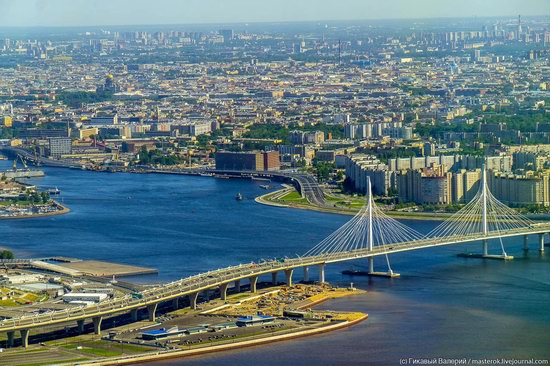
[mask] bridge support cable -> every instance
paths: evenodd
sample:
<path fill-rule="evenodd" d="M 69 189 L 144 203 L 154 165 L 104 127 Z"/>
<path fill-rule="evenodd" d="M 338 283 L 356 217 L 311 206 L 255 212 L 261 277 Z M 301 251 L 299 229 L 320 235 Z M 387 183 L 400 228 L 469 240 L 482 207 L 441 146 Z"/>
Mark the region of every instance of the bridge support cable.
<path fill-rule="evenodd" d="M 389 255 L 387 254 L 385 254 L 386 263 L 388 268 L 388 272 L 390 275 L 394 274 L 393 269 L 392 271 L 391 265 L 389 259 Z M 372 274 L 375 271 L 371 271 Z"/>
<path fill-rule="evenodd" d="M 502 242 L 501 235 L 507 232 L 530 228 L 536 223 L 532 220 L 513 209 L 507 206 L 494 197 L 490 191 L 486 182 L 486 172 L 484 168 L 479 189 L 474 198 L 461 209 L 435 228 L 424 237 L 428 239 L 446 238 L 447 241 L 456 238 L 457 242 L 471 236 L 483 237 L 494 236 L 500 237 L 502 256 L 507 256 Z M 487 243 L 487 239 L 483 239 L 483 255 L 487 257 L 486 249 Z"/>
<path fill-rule="evenodd" d="M 423 235 L 406 225 L 386 215 L 381 209 L 377 207 L 372 197 L 372 189 L 369 179 L 367 182 L 367 191 L 366 204 L 354 217 L 307 252 L 303 256 L 326 256 L 329 260 L 331 256 L 336 256 L 342 253 L 359 252 L 363 255 L 370 252 L 375 252 L 383 255 L 385 250 L 390 250 L 401 244 L 410 243 L 423 238 Z M 372 258 L 369 258 L 369 271 L 374 272 Z"/>

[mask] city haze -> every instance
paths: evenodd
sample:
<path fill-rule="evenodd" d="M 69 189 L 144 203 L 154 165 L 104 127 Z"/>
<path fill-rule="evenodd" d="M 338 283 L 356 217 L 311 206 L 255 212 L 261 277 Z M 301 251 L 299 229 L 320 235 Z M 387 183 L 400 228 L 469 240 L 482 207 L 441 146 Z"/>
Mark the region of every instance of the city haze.
<path fill-rule="evenodd" d="M 271 1 L 237 0 L 230 1 L 210 0 L 159 0 L 154 2 L 147 0 L 120 0 L 114 1 L 96 0 L 0 0 L 0 25 L 5 26 L 29 27 L 34 26 L 147 25 L 154 24 L 215 23 L 338 20 L 423 18 L 509 16 L 520 14 L 528 16 L 550 15 L 550 3 L 546 0 L 511 0 L 507 1 L 493 0 L 480 1 L 474 0 L 455 1 L 443 0 L 393 0 L 382 2 L 374 0 L 344 0 L 340 1 L 314 0 L 293 1 L 289 0 Z"/>

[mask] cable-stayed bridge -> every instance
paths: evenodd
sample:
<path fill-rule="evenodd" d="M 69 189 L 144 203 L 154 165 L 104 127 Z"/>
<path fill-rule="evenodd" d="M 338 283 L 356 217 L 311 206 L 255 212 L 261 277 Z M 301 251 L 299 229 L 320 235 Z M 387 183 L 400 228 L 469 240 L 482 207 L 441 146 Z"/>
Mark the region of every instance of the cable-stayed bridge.
<path fill-rule="evenodd" d="M 365 206 L 348 222 L 312 248 L 302 256 L 241 264 L 202 273 L 133 294 L 114 298 L 91 306 L 77 306 L 62 310 L 41 314 L 21 316 L 0 321 L 0 332 L 7 332 L 9 346 L 14 345 L 15 331 L 20 331 L 22 346 L 28 346 L 30 329 L 74 322 L 80 331 L 84 330 L 85 321 L 92 320 L 95 334 L 100 334 L 103 317 L 130 313 L 132 321 L 138 321 L 143 308 L 150 320 L 154 321 L 159 304 L 170 302 L 174 308 L 178 308 L 182 297 L 188 297 L 190 306 L 196 308 L 200 293 L 213 293 L 225 300 L 229 291 L 237 292 L 241 291 L 241 281 L 246 281 L 250 291 L 255 292 L 259 276 L 271 275 L 271 283 L 278 284 L 277 275 L 282 271 L 287 285 L 292 285 L 294 270 L 303 268 L 303 280 L 309 281 L 309 268 L 318 267 L 319 282 L 325 282 L 325 265 L 332 263 L 367 258 L 369 262 L 369 273 L 375 275 L 394 276 L 389 264 L 388 255 L 395 253 L 447 245 L 481 242 L 480 258 L 514 259 L 506 253 L 502 239 L 508 237 L 523 236 L 526 250 L 528 235 L 538 235 L 539 250 L 544 252 L 544 235 L 550 232 L 550 222 L 537 223 L 500 202 L 492 195 L 487 186 L 486 172 L 484 170 L 479 190 L 474 199 L 427 234 L 422 234 L 385 214 L 374 202 L 369 181 Z M 374 259 L 377 255 L 385 257 L 388 268 L 387 272 L 375 272 Z M 499 253 L 489 254 L 489 240 L 499 241 Z"/>
<path fill-rule="evenodd" d="M 398 252 L 429 247 L 480 241 L 482 242 L 482 253 L 478 256 L 495 259 L 514 259 L 507 255 L 501 238 L 526 234 L 543 234 L 549 231 L 550 223 L 537 223 L 500 202 L 491 194 L 487 184 L 486 172 L 484 169 L 479 189 L 474 198 L 459 211 L 443 222 L 427 234 L 422 234 L 385 214 L 382 210 L 375 205 L 372 195 L 370 181 L 367 184 L 367 203 L 356 216 L 306 253 L 306 256 L 324 256 L 329 261 L 334 261 L 346 254 L 354 254 L 364 257 L 369 257 L 369 272 L 374 274 L 373 257 L 377 255 L 385 255 Z M 498 239 L 500 250 L 499 254 L 490 254 L 488 243 L 490 239 Z M 541 251 L 545 250 L 541 236 Z M 388 262 L 389 275 L 392 272 Z"/>

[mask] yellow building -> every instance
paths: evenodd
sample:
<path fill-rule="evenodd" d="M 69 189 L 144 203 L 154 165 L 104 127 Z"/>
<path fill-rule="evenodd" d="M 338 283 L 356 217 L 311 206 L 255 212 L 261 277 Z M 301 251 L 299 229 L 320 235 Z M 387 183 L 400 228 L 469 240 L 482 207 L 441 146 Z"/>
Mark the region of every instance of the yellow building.
<path fill-rule="evenodd" d="M 479 188 L 479 184 L 481 176 L 481 170 L 477 169 L 472 171 L 464 170 L 464 169 L 452 174 L 452 201 L 455 203 L 466 203 L 472 200 L 476 194 Z"/>
<path fill-rule="evenodd" d="M 498 172 L 493 175 L 489 175 L 490 190 L 496 198 L 505 203 L 511 205 L 535 205 L 550 206 L 550 192 L 549 175 L 545 174 L 530 172 L 525 175 L 498 173 Z"/>
<path fill-rule="evenodd" d="M 98 136 L 99 132 L 98 128 L 86 128 L 84 129 L 80 129 L 79 132 L 79 138 L 80 140 L 92 138 L 90 137 L 94 136 Z"/>
<path fill-rule="evenodd" d="M 3 116 L 1 120 L 2 122 L 2 126 L 5 127 L 12 127 L 13 125 L 13 121 L 12 117 L 8 116 Z"/>

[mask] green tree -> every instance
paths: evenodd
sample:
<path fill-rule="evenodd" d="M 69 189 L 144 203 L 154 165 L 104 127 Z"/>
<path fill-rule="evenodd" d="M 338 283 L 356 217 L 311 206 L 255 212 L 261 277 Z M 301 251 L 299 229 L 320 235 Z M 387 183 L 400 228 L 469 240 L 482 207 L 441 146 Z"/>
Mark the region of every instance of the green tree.
<path fill-rule="evenodd" d="M 40 194 L 38 192 L 34 191 L 34 193 L 33 191 L 30 197 L 32 203 L 40 203 L 42 202 L 42 198 Z"/>
<path fill-rule="evenodd" d="M 62 91 L 58 96 L 59 100 L 71 107 L 76 108 L 80 107 L 84 103 L 95 103 L 110 100 L 113 98 L 113 93 L 109 91 L 88 92 L 84 91 L 76 91 L 72 92 L 68 91 Z"/>
<path fill-rule="evenodd" d="M 7 250 L 4 250 L 0 251 L 0 259 L 14 259 L 15 257 L 13 253 L 11 251 Z"/>
<path fill-rule="evenodd" d="M 49 196 L 48 192 L 42 192 L 40 193 L 41 199 L 43 204 L 45 204 L 50 200 L 50 196 Z"/>
<path fill-rule="evenodd" d="M 335 168 L 335 164 L 330 162 L 326 162 L 315 160 L 314 161 L 314 168 L 317 179 L 321 182 L 328 180 L 330 177 L 330 175 Z"/>

